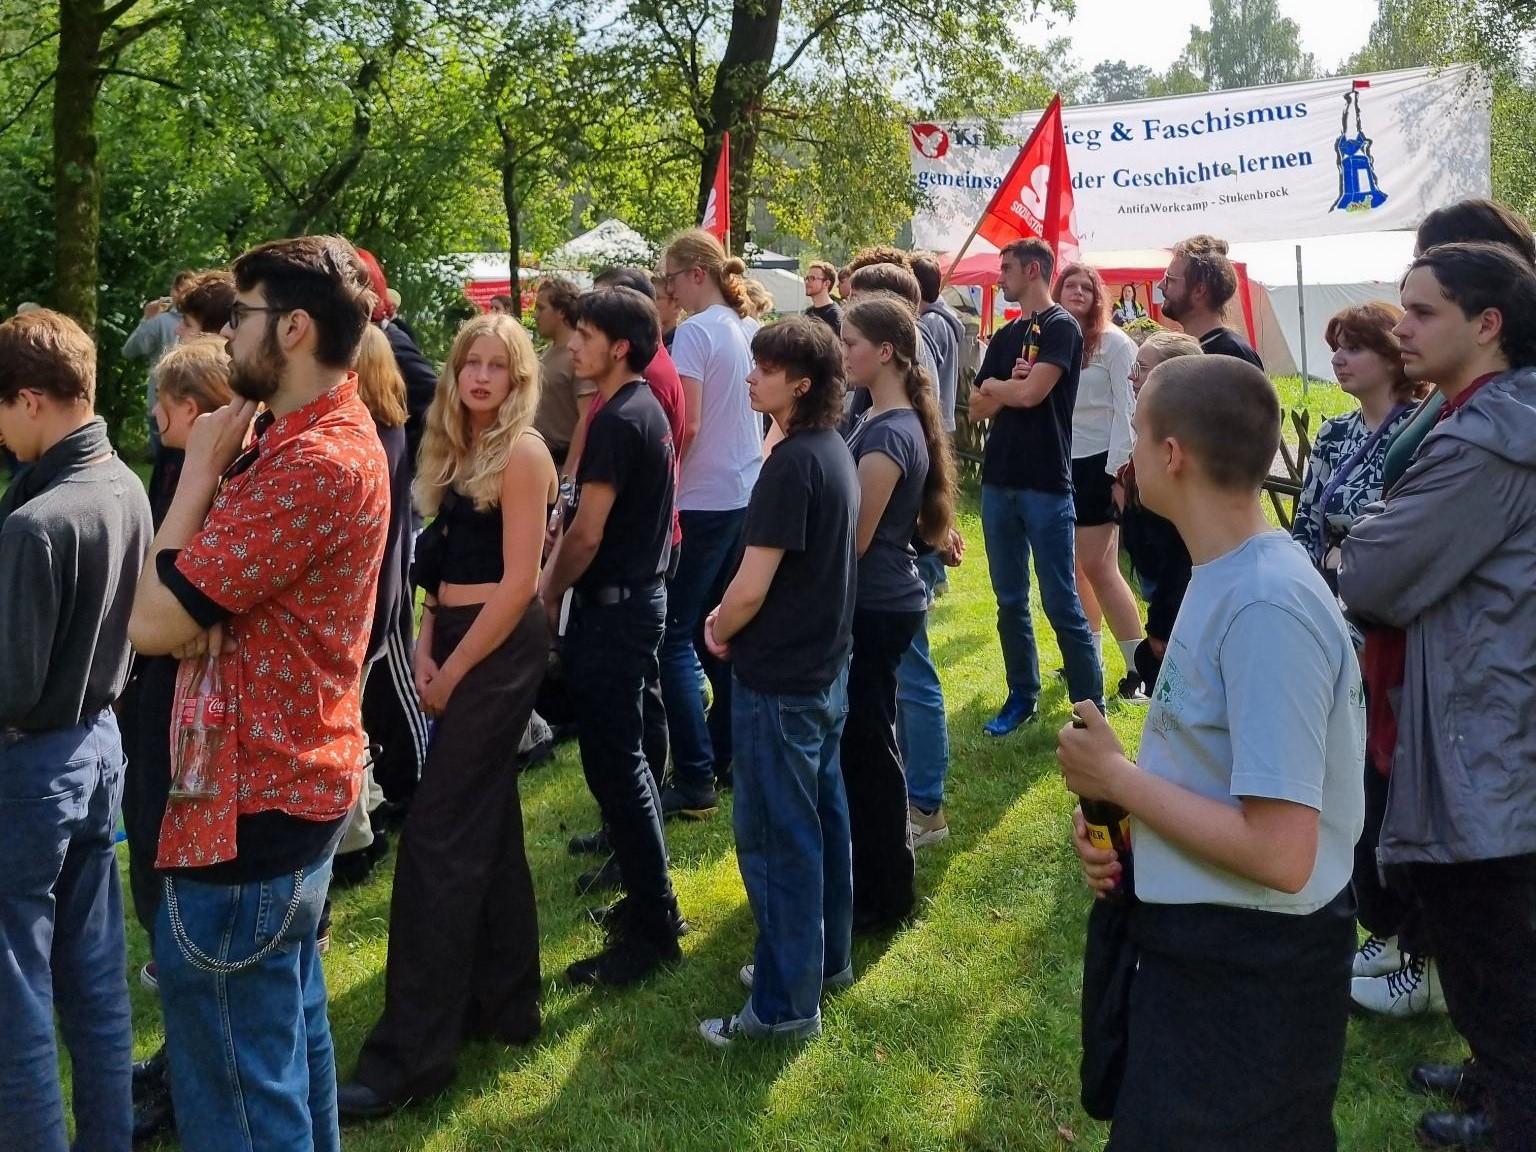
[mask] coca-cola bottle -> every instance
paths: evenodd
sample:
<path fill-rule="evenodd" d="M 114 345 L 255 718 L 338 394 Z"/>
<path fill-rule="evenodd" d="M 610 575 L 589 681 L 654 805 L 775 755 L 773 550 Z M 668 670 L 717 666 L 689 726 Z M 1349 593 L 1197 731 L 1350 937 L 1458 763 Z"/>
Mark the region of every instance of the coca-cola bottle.
<path fill-rule="evenodd" d="M 181 705 L 181 723 L 169 795 L 172 800 L 194 800 L 217 796 L 219 791 L 216 769 L 217 753 L 223 742 L 229 718 L 229 702 L 223 688 L 218 651 L 210 651 L 205 657 L 194 682 Z"/>

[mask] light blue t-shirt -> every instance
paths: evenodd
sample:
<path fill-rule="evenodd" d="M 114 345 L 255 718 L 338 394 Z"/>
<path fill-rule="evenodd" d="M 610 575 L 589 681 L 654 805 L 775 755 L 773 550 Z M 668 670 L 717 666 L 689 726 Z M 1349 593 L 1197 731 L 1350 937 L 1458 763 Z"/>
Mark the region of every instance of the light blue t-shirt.
<path fill-rule="evenodd" d="M 1217 559 L 1195 567 L 1170 639 L 1144 727 L 1139 766 L 1192 792 L 1237 806 L 1241 796 L 1286 800 L 1320 811 L 1316 866 L 1309 882 L 1299 894 L 1283 893 L 1239 877 L 1182 849 L 1138 822 L 1133 831 L 1136 894 L 1145 901 L 1164 904 L 1208 903 L 1306 915 L 1326 905 L 1351 881 L 1354 847 L 1363 825 L 1364 699 L 1356 657 L 1338 604 L 1302 549 L 1279 531 L 1259 535 Z"/>

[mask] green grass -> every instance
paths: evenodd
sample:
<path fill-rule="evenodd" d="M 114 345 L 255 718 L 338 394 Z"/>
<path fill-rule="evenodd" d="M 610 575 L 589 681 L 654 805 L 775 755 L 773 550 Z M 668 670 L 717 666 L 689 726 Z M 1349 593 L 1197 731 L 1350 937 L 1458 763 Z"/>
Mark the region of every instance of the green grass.
<path fill-rule="evenodd" d="M 668 826 L 674 878 L 693 931 L 684 941 L 685 965 L 627 993 L 572 991 L 559 978 L 564 966 L 598 943 L 572 887 L 585 863 L 565 854 L 566 837 L 597 822 L 572 745 L 522 782 L 527 843 L 537 890 L 545 981 L 543 1037 L 526 1051 L 479 1044 L 466 1047 L 453 1090 L 384 1122 L 344 1133 L 343 1146 L 358 1152 L 506 1149 L 553 1150 L 984 1150 L 1039 1152 L 1101 1148 L 1106 1130 L 1079 1112 L 1076 1085 L 1080 947 L 1087 900 L 1067 838 L 1069 803 L 1054 762 L 1055 733 L 1068 716 L 1061 686 L 1049 675 L 1040 725 L 1000 742 L 983 738 L 980 727 L 1002 699 L 1002 672 L 979 522 L 972 504 L 961 525 L 973 547 L 932 616 L 933 646 L 945 682 L 954 746 L 948 810 L 952 838 L 919 854 L 920 909 L 912 925 L 892 938 L 855 945 L 856 985 L 828 1002 L 823 1036 L 803 1046 L 773 1044 L 717 1053 L 694 1034 L 698 1018 L 738 1010 L 744 998 L 735 971 L 751 954 L 753 929 L 733 856 L 728 807 L 710 822 Z M 1445 1021 L 1354 1021 L 1337 1113 L 1343 1150 L 1408 1150 L 1420 1104 L 1402 1085 L 1408 1064 L 1417 1058 L 1458 1056 L 1458 1045 Z M 340 1072 L 347 1075 L 382 1002 L 390 878 L 386 868 L 367 885 L 336 897 L 333 947 L 325 962 Z M 147 1055 L 161 1040 L 158 1006 L 133 980 L 137 1055 Z M 1129 705 L 1113 710 L 1114 727 L 1133 746 L 1142 713 Z M 1059 658 L 1047 627 L 1041 633 L 1043 667 L 1056 668 Z M 134 969 L 147 958 L 143 934 L 129 926 Z M 1109 644 L 1110 674 L 1119 676 L 1118 657 Z"/>

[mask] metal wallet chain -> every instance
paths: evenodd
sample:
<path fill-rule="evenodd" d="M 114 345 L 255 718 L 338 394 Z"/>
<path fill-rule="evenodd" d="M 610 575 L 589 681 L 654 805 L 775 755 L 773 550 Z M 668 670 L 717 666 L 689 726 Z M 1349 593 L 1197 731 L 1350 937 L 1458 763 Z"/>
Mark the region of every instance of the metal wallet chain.
<path fill-rule="evenodd" d="M 182 921 L 172 878 L 166 876 L 163 881 L 166 904 L 173 937 L 186 960 L 195 969 L 213 974 L 230 975 L 249 969 L 273 954 L 282 943 L 296 916 L 303 897 L 302 888 L 304 869 L 293 872 L 294 887 L 293 895 L 286 909 L 283 921 L 276 933 L 258 952 L 239 962 L 220 960 L 207 956 L 189 939 Z"/>

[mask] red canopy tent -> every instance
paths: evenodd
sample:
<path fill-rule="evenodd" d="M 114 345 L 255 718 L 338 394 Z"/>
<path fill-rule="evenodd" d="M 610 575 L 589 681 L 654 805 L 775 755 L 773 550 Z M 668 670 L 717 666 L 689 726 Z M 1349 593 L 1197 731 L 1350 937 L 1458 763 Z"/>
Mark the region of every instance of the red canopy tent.
<path fill-rule="evenodd" d="M 1126 284 L 1135 285 L 1148 314 L 1160 323 L 1166 323 L 1154 298 L 1154 285 L 1160 281 L 1172 257 L 1171 251 L 1164 249 L 1110 251 L 1084 254 L 1083 261 L 1096 269 L 1105 282 L 1112 301 L 1118 297 L 1119 289 Z M 989 329 L 993 314 L 992 292 L 1001 277 L 998 251 L 973 251 L 952 267 L 954 253 L 941 254 L 939 260 L 948 284 L 984 288 L 983 325 Z M 1256 340 L 1252 295 L 1246 264 L 1234 261 L 1244 325 L 1250 343 Z"/>

